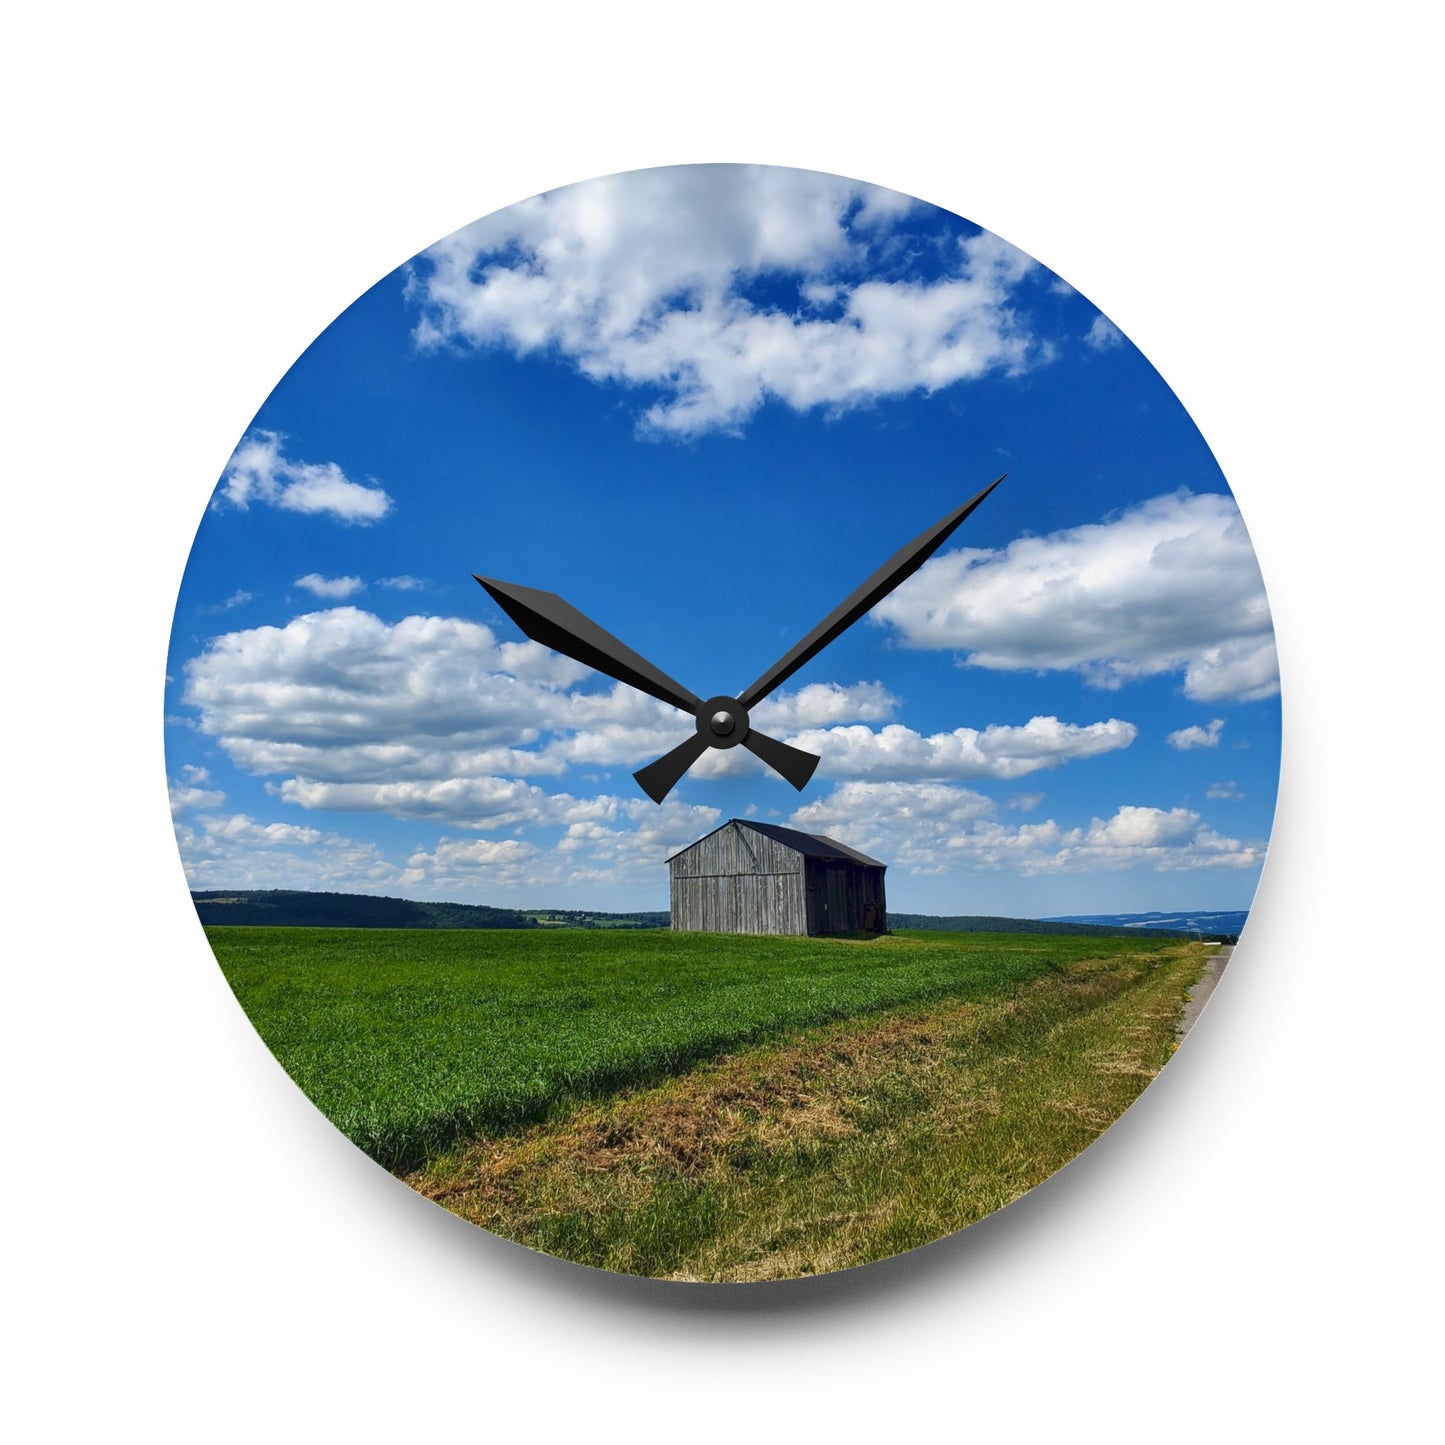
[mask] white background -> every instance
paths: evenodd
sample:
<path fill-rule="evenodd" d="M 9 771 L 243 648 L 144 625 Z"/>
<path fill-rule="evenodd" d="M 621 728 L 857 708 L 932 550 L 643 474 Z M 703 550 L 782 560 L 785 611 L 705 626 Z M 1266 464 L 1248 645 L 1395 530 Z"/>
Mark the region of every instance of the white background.
<path fill-rule="evenodd" d="M 7 1395 L 23 1439 L 742 1438 L 1407 1439 L 1425 1432 L 1438 1365 L 1437 1110 L 1439 739 L 1429 676 L 1438 651 L 1439 579 L 1438 351 L 1436 79 L 1408 9 L 1241 5 L 789 6 L 719 6 L 463 7 L 68 5 L 13 23 L 4 41 L 5 231 L 6 933 Z M 1019 1204 L 954 1239 L 860 1272 L 782 1286 L 680 1287 L 602 1276 L 526 1253 L 447 1217 L 375 1168 L 320 1119 L 265 1052 L 221 980 L 190 909 L 166 814 L 160 720 L 167 629 L 190 539 L 229 450 L 284 369 L 335 314 L 397 262 L 466 221 L 550 186 L 644 164 L 742 159 L 831 170 L 911 192 L 990 227 L 1059 272 L 1113 317 L 1169 380 L 1211 444 L 1243 508 L 1270 588 L 1284 672 L 1285 761 L 1277 826 L 1254 918 L 1202 1023 L 1143 1101 L 1093 1149 Z"/>

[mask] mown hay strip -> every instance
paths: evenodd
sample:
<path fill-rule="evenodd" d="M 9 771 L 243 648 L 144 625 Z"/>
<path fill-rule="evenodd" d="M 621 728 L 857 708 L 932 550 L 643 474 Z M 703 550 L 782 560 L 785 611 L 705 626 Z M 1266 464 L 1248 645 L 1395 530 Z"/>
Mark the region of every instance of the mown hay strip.
<path fill-rule="evenodd" d="M 1159 956 L 1089 961 L 1025 985 L 1007 999 L 952 1001 L 814 1029 L 790 1041 L 731 1054 L 666 1082 L 575 1107 L 567 1116 L 505 1138 L 478 1138 L 404 1178 L 427 1196 L 491 1231 L 564 1257 L 623 1272 L 701 1279 L 778 1278 L 845 1267 L 916 1246 L 962 1227 L 1024 1193 L 1080 1151 L 1127 1107 L 1172 1053 L 1174 1024 L 1200 965 L 1199 949 L 1187 946 Z"/>

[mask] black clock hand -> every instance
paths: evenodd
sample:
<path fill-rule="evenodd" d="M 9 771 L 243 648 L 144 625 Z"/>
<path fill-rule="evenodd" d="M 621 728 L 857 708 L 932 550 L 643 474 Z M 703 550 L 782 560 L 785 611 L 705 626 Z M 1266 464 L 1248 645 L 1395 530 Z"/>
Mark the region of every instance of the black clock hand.
<path fill-rule="evenodd" d="M 735 699 L 713 698 L 696 714 L 698 733 L 634 775 L 645 791 L 659 803 L 709 746 L 728 747 L 739 741 L 801 791 L 811 777 L 819 759 L 749 728 L 748 710 L 801 667 L 916 570 L 927 560 L 1003 479 L 1002 475 L 990 486 L 902 548 L 766 673 Z"/>
<path fill-rule="evenodd" d="M 633 775 L 643 789 L 659 805 L 684 774 L 711 746 L 723 749 L 742 744 L 801 791 L 811 777 L 820 759 L 751 728 L 748 711 L 923 565 L 1002 480 L 1003 476 L 902 548 L 757 681 L 734 699 L 720 695 L 704 702 L 554 594 L 473 576 L 529 637 L 695 716 L 696 734 Z"/>
<path fill-rule="evenodd" d="M 902 548 L 851 594 L 790 651 L 736 698 L 744 708 L 750 708 L 776 688 L 916 571 L 1004 479 L 1005 474 L 988 487 Z"/>
<path fill-rule="evenodd" d="M 707 751 L 711 744 L 700 732 L 696 732 L 682 743 L 633 775 L 644 792 L 660 805 L 671 790 L 694 763 Z"/>
<path fill-rule="evenodd" d="M 712 746 L 727 746 L 710 737 L 705 715 L 699 714 L 699 732 L 633 775 L 645 792 L 660 804 L 689 768 Z M 800 791 L 805 787 L 820 761 L 819 756 L 796 748 L 749 727 L 741 739 L 741 744 Z M 715 727 L 722 710 L 711 715 L 711 726 Z M 722 698 L 712 702 L 734 703 L 733 699 Z"/>
<path fill-rule="evenodd" d="M 686 712 L 695 714 L 703 701 L 555 594 L 472 574 L 527 637 Z"/>
<path fill-rule="evenodd" d="M 710 747 L 730 747 L 742 743 L 801 790 L 816 767 L 819 758 L 748 728 L 746 712 L 725 696 L 705 702 L 555 594 L 472 574 L 529 638 L 695 716 L 697 729 L 693 737 L 635 776 L 644 790 L 660 804 L 685 771 Z"/>

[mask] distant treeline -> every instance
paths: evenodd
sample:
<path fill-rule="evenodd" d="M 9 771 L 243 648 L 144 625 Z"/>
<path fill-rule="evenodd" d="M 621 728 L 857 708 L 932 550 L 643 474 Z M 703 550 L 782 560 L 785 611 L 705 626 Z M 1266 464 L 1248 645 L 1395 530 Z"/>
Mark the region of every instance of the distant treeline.
<path fill-rule="evenodd" d="M 955 932 L 1018 933 L 1034 935 L 1057 935 L 1132 936 L 1176 939 L 1194 935 L 1175 930 L 1152 929 L 1053 921 L 1055 922 L 990 916 L 936 916 L 899 913 L 890 910 L 888 914 L 889 927 L 893 930 L 922 930 Z"/>
<path fill-rule="evenodd" d="M 616 930 L 670 929 L 670 914 L 666 911 L 650 911 L 627 913 L 612 913 L 593 910 L 533 909 L 526 914 L 544 927 L 602 928 Z"/>
<path fill-rule="evenodd" d="M 191 893 L 203 925 L 227 925 L 382 928 L 536 929 L 540 926 L 533 918 L 517 910 L 444 902 L 423 902 L 365 895 L 283 890 L 217 890 Z"/>
<path fill-rule="evenodd" d="M 591 910 L 537 909 L 517 910 L 470 904 L 418 901 L 355 894 L 280 890 L 212 890 L 191 893 L 203 925 L 440 929 L 531 929 L 564 927 L 619 930 L 668 929 L 671 920 L 666 910 L 614 913 Z M 889 911 L 889 928 L 954 932 L 1156 937 L 1173 938 L 1197 936 L 1189 931 L 983 916 L 934 916 Z M 1233 941 L 1233 937 L 1204 934 L 1205 938 Z"/>

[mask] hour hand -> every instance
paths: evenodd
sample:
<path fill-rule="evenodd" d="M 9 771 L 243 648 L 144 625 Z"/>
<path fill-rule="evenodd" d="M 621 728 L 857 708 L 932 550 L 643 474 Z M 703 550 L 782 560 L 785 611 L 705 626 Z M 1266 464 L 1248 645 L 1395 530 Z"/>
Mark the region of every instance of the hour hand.
<path fill-rule="evenodd" d="M 529 638 L 695 716 L 701 699 L 617 639 L 556 594 L 474 575 L 475 579 Z"/>
<path fill-rule="evenodd" d="M 749 728 L 747 711 L 729 697 L 717 697 L 706 703 L 556 594 L 472 575 L 529 638 L 693 715 L 697 731 L 686 742 L 635 775 L 639 784 L 659 805 L 691 765 L 710 747 L 723 749 L 742 744 L 801 790 L 816 766 L 817 758 Z"/>

